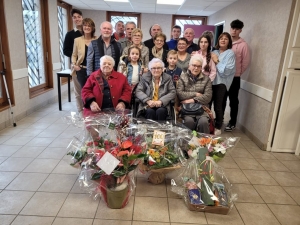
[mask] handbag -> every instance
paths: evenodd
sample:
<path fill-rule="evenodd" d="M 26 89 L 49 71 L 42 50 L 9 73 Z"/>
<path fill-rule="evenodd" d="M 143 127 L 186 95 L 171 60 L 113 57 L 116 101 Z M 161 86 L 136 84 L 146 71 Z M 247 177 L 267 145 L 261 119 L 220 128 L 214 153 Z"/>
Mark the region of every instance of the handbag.
<path fill-rule="evenodd" d="M 182 104 L 181 114 L 182 116 L 187 115 L 202 115 L 204 112 L 204 110 L 201 104 L 199 103 L 185 103 L 187 104 Z"/>

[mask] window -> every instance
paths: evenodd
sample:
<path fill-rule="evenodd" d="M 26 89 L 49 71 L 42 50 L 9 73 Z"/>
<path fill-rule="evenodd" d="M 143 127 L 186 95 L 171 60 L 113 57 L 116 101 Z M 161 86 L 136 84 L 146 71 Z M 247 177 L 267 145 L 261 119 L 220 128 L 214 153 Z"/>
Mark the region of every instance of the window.
<path fill-rule="evenodd" d="M 24 29 L 26 50 L 28 71 L 30 93 L 32 98 L 33 97 L 41 93 L 47 89 L 53 87 L 52 68 L 51 56 L 50 47 L 50 36 L 48 16 L 48 4 L 47 0 L 22 0 L 23 14 Z"/>
<path fill-rule="evenodd" d="M 107 21 L 111 21 L 113 28 L 114 33 L 115 31 L 115 25 L 118 21 L 122 21 L 124 22 L 124 26 L 127 22 L 135 22 L 137 26 L 138 27 L 140 28 L 141 26 L 140 13 L 132 13 L 114 12 L 107 12 Z"/>
<path fill-rule="evenodd" d="M 4 15 L 4 7 L 3 2 L 5 1 L 0 1 L 0 19 L 1 23 L 0 30 L 0 71 L 4 71 L 5 73 L 5 78 L 9 94 L 10 99 L 12 104 L 14 104 L 13 82 L 11 69 L 9 53 L 8 42 L 7 32 L 5 19 Z M 7 95 L 4 83 L 3 77 L 4 76 L 0 75 L 0 111 L 5 110 L 9 107 Z"/>
<path fill-rule="evenodd" d="M 69 25 L 69 20 L 70 10 L 71 6 L 66 3 L 60 1 L 57 3 L 58 21 L 59 41 L 59 48 L 60 60 L 62 68 L 61 67 L 62 70 L 69 69 L 70 67 L 70 61 L 68 57 L 64 55 L 63 50 L 63 46 L 64 40 L 66 33 L 70 30 Z"/>
<path fill-rule="evenodd" d="M 206 25 L 207 23 L 207 17 L 197 16 L 189 16 L 173 15 L 172 18 L 172 28 L 175 25 L 179 25 L 181 27 L 182 35 L 183 36 L 184 29 L 184 25 L 186 24 L 199 25 Z"/>

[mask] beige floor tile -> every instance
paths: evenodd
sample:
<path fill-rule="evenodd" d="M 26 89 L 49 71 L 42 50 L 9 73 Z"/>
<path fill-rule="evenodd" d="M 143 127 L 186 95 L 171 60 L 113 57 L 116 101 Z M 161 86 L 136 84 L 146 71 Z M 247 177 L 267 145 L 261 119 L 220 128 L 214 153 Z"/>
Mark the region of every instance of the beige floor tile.
<path fill-rule="evenodd" d="M 300 204 L 300 187 L 283 187 L 284 190 L 292 197 L 294 201 L 296 201 L 299 206 Z"/>
<path fill-rule="evenodd" d="M 47 129 L 43 131 L 39 134 L 36 136 L 39 138 L 57 138 L 63 131 L 60 129 L 53 129 L 47 128 Z"/>
<path fill-rule="evenodd" d="M 56 167 L 59 162 L 59 160 L 55 159 L 36 159 L 28 165 L 24 171 L 25 172 L 32 172 L 47 173 L 51 173 L 55 167 Z"/>
<path fill-rule="evenodd" d="M 1 155 L 0 160 L 0 164 L 8 158 L 9 157 L 4 156 L 2 157 Z"/>
<path fill-rule="evenodd" d="M 7 156 L 7 157 L 12 155 L 22 147 L 23 146 L 16 146 L 2 145 L 1 143 L 0 148 L 0 156 L 3 157 Z"/>
<path fill-rule="evenodd" d="M 258 149 L 259 150 L 260 149 L 253 141 L 249 140 L 240 140 L 240 141 L 245 148 L 248 149 Z"/>
<path fill-rule="evenodd" d="M 171 181 L 170 179 L 166 179 L 167 189 L 167 194 L 168 198 L 180 198 L 181 200 L 182 196 L 172 191 Z"/>
<path fill-rule="evenodd" d="M 19 173 L 20 172 L 1 172 L 0 170 L 0 189 L 4 189 L 7 185 L 10 185 L 8 184 L 12 182 L 11 181 L 15 179 L 15 177 L 17 177 Z"/>
<path fill-rule="evenodd" d="M 170 225 L 170 223 L 156 222 L 152 222 L 138 221 L 132 221 L 132 225 Z M 194 224 L 190 224 L 188 225 L 192 225 Z M 183 225 L 185 224 L 180 224 Z"/>
<path fill-rule="evenodd" d="M 134 197 L 132 195 L 128 203 L 124 208 L 120 209 L 112 209 L 107 206 L 103 198 L 100 202 L 98 208 L 98 209 L 96 213 L 95 218 L 101 219 L 116 220 L 132 220 L 133 213 Z"/>
<path fill-rule="evenodd" d="M 12 146 L 19 145 L 24 145 L 28 143 L 32 138 L 33 140 L 33 137 L 24 137 L 20 136 L 22 137 L 13 137 L 9 139 L 2 144 L 7 145 L 14 145 Z"/>
<path fill-rule="evenodd" d="M 224 168 L 226 169 L 229 168 L 235 169 L 239 169 L 238 165 L 236 163 L 233 159 L 232 157 L 228 157 L 228 156 L 222 159 L 222 160 L 218 162 L 218 166 L 219 165 Z"/>
<path fill-rule="evenodd" d="M 296 161 L 282 161 L 282 162 L 287 168 L 293 172 L 300 172 L 300 160 Z"/>
<path fill-rule="evenodd" d="M 44 130 L 42 129 L 23 129 L 23 131 L 22 131 L 17 134 L 17 137 L 34 137 L 36 136 Z"/>
<path fill-rule="evenodd" d="M 21 121 L 23 122 L 19 121 L 17 123 L 17 127 L 20 129 L 26 129 L 33 124 L 31 123 L 33 122 L 28 122 L 24 121 L 26 122 Z"/>
<path fill-rule="evenodd" d="M 17 191 L 5 191 L 5 190 L 0 193 L 0 200 L 1 198 L 0 205 L 0 214 L 18 214 L 29 200 L 32 196 L 34 193 L 35 192 Z"/>
<path fill-rule="evenodd" d="M 36 192 L 35 194 L 26 205 L 20 214 L 25 215 L 47 216 L 56 216 L 61 207 L 65 200 L 68 194 L 66 193 L 52 193 L 40 192 Z"/>
<path fill-rule="evenodd" d="M 47 217 L 29 216 L 17 216 L 17 217 L 11 225 L 51 225 L 55 217 Z"/>
<path fill-rule="evenodd" d="M 66 129 L 66 130 L 59 135 L 59 138 L 72 138 L 78 134 L 78 133 L 82 131 L 81 129 L 73 126 L 70 126 L 72 127 Z"/>
<path fill-rule="evenodd" d="M 30 146 L 43 146 L 48 147 L 46 146 L 50 145 L 50 143 L 54 141 L 55 138 L 44 138 L 36 137 L 34 138 L 29 142 L 25 145 Z"/>
<path fill-rule="evenodd" d="M 95 219 L 93 225 L 104 225 L 102 224 L 109 225 L 131 225 L 131 221 L 114 220 L 107 220 Z"/>
<path fill-rule="evenodd" d="M 87 194 L 69 194 L 61 209 L 58 214 L 58 217 L 65 217 L 84 218 L 94 218 L 99 202 L 99 200 L 94 200 Z"/>
<path fill-rule="evenodd" d="M 81 188 L 80 187 L 79 182 L 80 181 L 76 180 L 70 192 L 71 193 L 84 194 L 88 193 L 86 191 Z"/>
<path fill-rule="evenodd" d="M 2 144 L 6 141 L 13 137 L 12 135 L 8 136 L 2 136 L 4 135 L 0 136 L 0 144 Z"/>
<path fill-rule="evenodd" d="M 208 224 L 212 224 L 216 225 L 218 224 L 227 225 L 240 225 L 244 224 L 241 218 L 241 217 L 237 211 L 234 205 L 233 207 L 229 214 L 227 215 L 215 214 L 209 213 L 205 213 L 208 223 Z"/>
<path fill-rule="evenodd" d="M 258 193 L 252 185 L 244 184 L 234 184 L 232 188 L 232 193 L 236 193 L 238 196 L 237 202 L 241 202 L 256 203 L 264 203 L 263 199 L 262 199 Z"/>
<path fill-rule="evenodd" d="M 271 210 L 276 216 L 279 221 L 282 225 L 299 225 L 300 223 L 300 208 L 299 206 L 283 205 L 276 205 L 268 204 L 268 205 Z"/>
<path fill-rule="evenodd" d="M 63 174 L 74 174 L 78 175 L 80 171 L 78 168 L 75 168 L 70 165 L 70 162 L 72 161 L 66 160 L 61 160 L 55 168 L 52 173 Z"/>
<path fill-rule="evenodd" d="M 144 197 L 135 197 L 135 202 L 134 209 L 133 220 L 148 221 L 169 222 L 168 203 L 168 202 L 167 198 Z"/>
<path fill-rule="evenodd" d="M 280 225 L 280 224 L 276 218 L 266 204 L 245 203 L 235 203 L 236 207 L 243 220 L 243 222 L 247 225 Z"/>
<path fill-rule="evenodd" d="M 198 225 L 200 224 L 188 223 L 171 223 L 171 225 Z M 205 224 L 206 224 L 206 223 L 205 222 Z"/>
<path fill-rule="evenodd" d="M 228 153 L 229 153 L 232 158 L 253 158 L 253 157 L 249 152 L 249 151 L 243 148 L 235 148 L 231 150 L 230 149 Z"/>
<path fill-rule="evenodd" d="M 290 172 L 289 169 L 286 168 L 280 161 L 276 160 L 271 160 L 259 159 L 255 159 L 268 171 L 277 171 Z"/>
<path fill-rule="evenodd" d="M 292 160 L 290 161 L 295 161 L 299 160 L 295 154 L 289 153 L 272 153 L 278 160 L 283 161 L 287 161 Z"/>
<path fill-rule="evenodd" d="M 38 190 L 38 191 L 49 192 L 70 192 L 78 176 L 76 175 L 58 174 L 50 174 L 48 178 L 45 181 L 40 187 Z"/>
<path fill-rule="evenodd" d="M 41 121 L 45 123 L 51 123 L 52 124 L 58 120 L 58 118 L 54 117 L 48 117 L 47 116 L 43 117 L 40 121 Z"/>
<path fill-rule="evenodd" d="M 294 174 L 298 177 L 300 178 L 300 173 L 295 172 Z"/>
<path fill-rule="evenodd" d="M 67 149 L 65 148 L 54 148 L 48 147 L 36 158 L 40 158 L 57 159 L 61 159 L 66 155 L 67 151 Z"/>
<path fill-rule="evenodd" d="M 167 197 L 166 188 L 165 182 L 162 183 L 157 185 L 150 183 L 144 178 L 137 178 L 136 196 L 153 197 Z"/>
<path fill-rule="evenodd" d="M 255 159 L 241 158 L 235 158 L 234 160 L 237 164 L 239 167 L 240 168 L 244 170 L 245 169 L 260 170 L 264 170 L 264 169 Z"/>
<path fill-rule="evenodd" d="M 33 122 L 31 123 L 38 121 L 43 117 L 41 116 L 30 116 L 30 115 L 26 117 L 19 121 L 24 122 Z"/>
<path fill-rule="evenodd" d="M 31 158 L 35 158 L 46 148 L 44 147 L 39 147 L 29 146 L 25 146 L 21 148 L 10 157 L 14 157 L 27 158 L 25 157 Z"/>
<path fill-rule="evenodd" d="M 246 170 L 243 170 L 243 172 L 251 183 L 252 184 L 270 185 L 279 185 L 271 175 L 266 171 L 247 170 Z"/>
<path fill-rule="evenodd" d="M 276 160 L 276 156 L 275 158 L 271 152 L 269 152 L 259 149 L 248 149 L 249 153 L 252 154 L 253 157 L 257 159 L 265 159 Z"/>
<path fill-rule="evenodd" d="M 48 146 L 51 147 L 55 147 L 66 148 L 69 144 L 72 139 L 70 138 L 57 138 Z"/>
<path fill-rule="evenodd" d="M 192 223 L 203 224 L 207 224 L 206 218 L 204 213 L 203 212 L 199 212 L 191 211 L 187 208 L 183 200 L 181 199 L 172 199 L 170 198 L 168 199 L 170 216 L 171 223 Z"/>
<path fill-rule="evenodd" d="M 244 174 L 240 169 L 225 169 L 225 174 L 231 183 L 249 184 L 250 184 L 249 180 L 247 178 Z"/>
<path fill-rule="evenodd" d="M 52 225 L 76 225 L 74 224 L 83 225 L 92 225 L 93 223 L 93 219 L 88 219 L 72 218 L 59 218 L 57 217 L 54 221 Z"/>
<path fill-rule="evenodd" d="M 41 122 L 37 122 L 35 123 L 34 123 L 30 126 L 27 128 L 32 129 L 39 129 L 43 130 L 50 126 L 52 124 L 50 123 Z"/>
<path fill-rule="evenodd" d="M 262 198 L 266 203 L 283 204 L 296 204 L 296 203 L 287 193 L 282 187 L 278 186 L 272 186 L 258 185 L 254 185 L 254 187 Z"/>
<path fill-rule="evenodd" d="M 25 169 L 33 160 L 33 158 L 8 158 L 7 160 L 3 162 L 0 166 L 0 171 L 21 171 Z"/>
<path fill-rule="evenodd" d="M 16 190 L 31 191 L 35 191 L 38 189 L 48 176 L 50 174 L 38 173 L 21 173 L 5 188 L 8 190 Z"/>
<path fill-rule="evenodd" d="M 245 146 L 240 142 L 238 142 L 236 146 L 238 148 L 245 148 Z"/>
<path fill-rule="evenodd" d="M 13 221 L 16 216 L 17 215 L 0 215 L 0 220 L 2 225 L 10 225 L 12 221 Z"/>
<path fill-rule="evenodd" d="M 63 131 L 67 129 L 70 125 L 69 125 L 62 121 L 62 123 L 58 124 L 53 123 L 53 124 L 48 127 L 47 129 L 59 129 Z M 59 121 L 61 121 L 61 118 L 58 118 Z"/>
<path fill-rule="evenodd" d="M 21 132 L 22 130 L 23 132 L 23 129 L 15 128 L 16 127 L 12 127 L 10 128 L 6 128 L 0 131 L 0 135 L 3 136 L 1 135 L 6 136 L 13 136 Z"/>
<path fill-rule="evenodd" d="M 288 172 L 271 172 L 270 170 L 269 174 L 282 186 L 300 186 L 300 178 L 298 178 L 295 174 Z"/>

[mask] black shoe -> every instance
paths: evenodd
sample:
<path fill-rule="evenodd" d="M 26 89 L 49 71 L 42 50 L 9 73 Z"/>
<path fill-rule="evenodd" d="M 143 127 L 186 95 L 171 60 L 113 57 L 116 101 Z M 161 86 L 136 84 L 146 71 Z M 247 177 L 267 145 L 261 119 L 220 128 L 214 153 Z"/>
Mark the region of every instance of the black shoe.
<path fill-rule="evenodd" d="M 235 125 L 231 125 L 229 122 L 228 124 L 225 128 L 224 131 L 230 132 L 236 128 Z"/>

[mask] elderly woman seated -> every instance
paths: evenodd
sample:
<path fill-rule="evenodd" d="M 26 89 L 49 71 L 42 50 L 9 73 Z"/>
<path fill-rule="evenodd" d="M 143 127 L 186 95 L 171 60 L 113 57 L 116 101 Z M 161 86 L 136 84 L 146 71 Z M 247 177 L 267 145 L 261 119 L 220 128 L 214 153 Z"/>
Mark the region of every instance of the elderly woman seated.
<path fill-rule="evenodd" d="M 129 106 L 131 98 L 131 88 L 128 83 L 127 79 L 124 75 L 113 70 L 115 63 L 114 59 L 110 56 L 106 55 L 100 58 L 100 69 L 92 73 L 89 77 L 86 83 L 82 89 L 82 97 L 84 105 L 84 116 L 88 115 L 92 112 L 98 112 L 105 109 L 112 108 L 116 110 L 123 110 Z"/>
<path fill-rule="evenodd" d="M 170 101 L 174 99 L 176 95 L 176 91 L 171 76 L 163 72 L 164 64 L 161 60 L 157 58 L 153 58 L 149 63 L 149 71 L 142 76 L 140 81 L 136 89 L 136 97 L 141 101 L 138 108 L 137 117 L 142 114 L 146 119 L 159 120 L 165 120 L 170 112 Z"/>
<path fill-rule="evenodd" d="M 209 77 L 204 75 L 201 73 L 202 69 L 202 58 L 200 58 L 198 54 L 191 57 L 188 69 L 186 73 L 182 73 L 178 82 L 177 87 L 177 95 L 181 104 L 195 103 L 199 103 L 204 106 L 208 106 L 209 102 L 211 101 L 212 95 L 212 87 L 211 82 Z M 203 133 L 209 133 L 209 116 L 205 111 L 201 114 L 195 113 L 195 115 L 182 115 L 185 124 L 189 129 L 197 131 Z"/>

